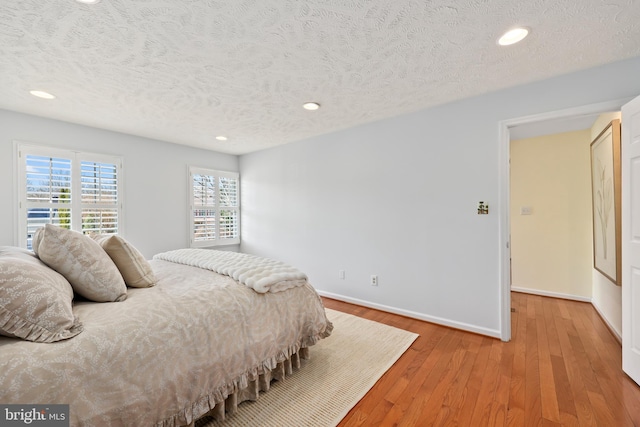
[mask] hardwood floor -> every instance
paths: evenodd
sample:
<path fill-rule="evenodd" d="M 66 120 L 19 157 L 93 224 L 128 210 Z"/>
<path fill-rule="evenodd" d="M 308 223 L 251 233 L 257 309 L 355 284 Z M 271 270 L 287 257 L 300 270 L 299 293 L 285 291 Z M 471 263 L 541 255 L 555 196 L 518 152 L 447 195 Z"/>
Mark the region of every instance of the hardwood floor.
<path fill-rule="evenodd" d="M 499 340 L 342 302 L 323 298 L 326 307 L 380 322 L 420 334 L 419 338 L 340 423 L 340 427 L 363 426 L 599 426 L 640 426 L 640 388 L 621 371 L 621 347 L 590 304 L 512 292 L 512 339 L 508 344 Z"/>

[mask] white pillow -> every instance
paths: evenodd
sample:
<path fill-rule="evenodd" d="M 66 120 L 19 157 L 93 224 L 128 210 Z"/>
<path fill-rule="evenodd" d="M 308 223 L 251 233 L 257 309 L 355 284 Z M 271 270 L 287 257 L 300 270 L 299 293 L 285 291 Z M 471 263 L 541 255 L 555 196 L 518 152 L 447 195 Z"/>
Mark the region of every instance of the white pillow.
<path fill-rule="evenodd" d="M 111 259 L 98 243 L 80 233 L 52 225 L 47 223 L 44 228 L 39 228 L 34 235 L 32 244 L 34 251 L 43 262 L 64 276 L 72 286 L 75 292 L 90 300 L 98 302 L 121 301 L 125 300 L 127 296 L 125 283 L 118 269 Z"/>
<path fill-rule="evenodd" d="M 74 315 L 72 310 L 73 290 L 68 281 L 61 275 L 48 267 L 30 252 L 23 249 L 11 247 L 0 247 L 0 335 L 20 338 L 36 342 L 54 342 L 70 338 L 82 332 L 83 327 Z"/>

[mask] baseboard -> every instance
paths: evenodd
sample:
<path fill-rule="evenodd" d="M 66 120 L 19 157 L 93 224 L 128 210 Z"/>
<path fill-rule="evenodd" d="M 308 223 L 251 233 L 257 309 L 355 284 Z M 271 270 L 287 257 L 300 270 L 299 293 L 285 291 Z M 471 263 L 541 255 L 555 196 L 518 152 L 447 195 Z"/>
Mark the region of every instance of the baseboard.
<path fill-rule="evenodd" d="M 592 301 L 592 304 L 594 308 L 609 330 L 619 343 L 622 345 L 622 342 L 621 333 L 616 330 L 613 326 L 607 319 L 601 310 L 597 305 L 596 303 Z"/>
<path fill-rule="evenodd" d="M 555 292 L 526 288 L 511 286 L 511 291 L 516 292 L 544 296 L 557 298 L 591 303 L 592 302 L 591 298 L 580 296 Z"/>
<path fill-rule="evenodd" d="M 375 303 L 328 292 L 317 290 L 318 294 L 325 297 L 374 309 L 425 321 L 436 324 L 479 334 L 500 339 L 501 337 L 500 331 L 481 327 L 438 317 L 415 312 Z"/>

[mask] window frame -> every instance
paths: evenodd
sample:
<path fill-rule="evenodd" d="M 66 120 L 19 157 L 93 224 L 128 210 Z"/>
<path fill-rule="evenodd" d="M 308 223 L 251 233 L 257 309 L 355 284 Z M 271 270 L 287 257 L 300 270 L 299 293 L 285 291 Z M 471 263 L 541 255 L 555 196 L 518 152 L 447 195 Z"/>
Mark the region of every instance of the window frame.
<path fill-rule="evenodd" d="M 193 166 L 188 166 L 188 182 L 189 230 L 189 246 L 193 248 L 198 248 L 234 245 L 240 244 L 241 240 L 241 218 L 240 177 L 239 173 L 235 172 L 217 170 Z M 194 175 L 202 175 L 214 177 L 216 182 L 215 189 L 215 204 L 196 207 L 194 200 Z M 194 211 L 197 209 L 210 209 L 215 210 L 214 233 L 216 237 L 212 239 L 201 240 L 195 241 L 195 220 Z M 226 206 L 222 207 L 218 206 L 220 198 L 219 178 L 227 178 L 237 180 L 236 195 L 237 205 L 232 207 Z M 233 238 L 220 238 L 220 220 L 219 215 L 221 209 L 235 211 L 237 220 L 237 237 Z"/>
<path fill-rule="evenodd" d="M 14 145 L 16 168 L 16 200 L 17 226 L 14 237 L 16 246 L 27 248 L 28 234 L 24 231 L 28 230 L 28 211 L 30 203 L 27 199 L 27 170 L 26 157 L 30 155 L 37 156 L 67 159 L 71 160 L 71 201 L 69 208 L 71 215 L 70 229 L 83 233 L 82 210 L 94 205 L 82 201 L 82 162 L 113 164 L 116 166 L 116 184 L 117 198 L 115 203 L 96 203 L 95 208 L 117 209 L 117 230 L 115 234 L 124 235 L 124 225 L 123 160 L 122 156 L 83 152 L 76 150 L 26 143 L 14 140 Z"/>

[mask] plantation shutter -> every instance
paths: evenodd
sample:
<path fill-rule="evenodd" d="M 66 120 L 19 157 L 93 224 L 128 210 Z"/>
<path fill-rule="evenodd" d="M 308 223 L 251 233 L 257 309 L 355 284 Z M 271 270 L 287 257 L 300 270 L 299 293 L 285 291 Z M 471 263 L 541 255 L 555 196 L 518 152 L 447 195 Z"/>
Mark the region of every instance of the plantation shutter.
<path fill-rule="evenodd" d="M 103 163 L 87 161 L 81 161 L 81 205 L 82 231 L 86 233 L 93 232 L 107 234 L 114 234 L 118 232 L 118 169 L 116 164 L 112 163 Z"/>
<path fill-rule="evenodd" d="M 46 224 L 53 224 L 67 229 L 71 228 L 71 205 L 72 201 L 71 186 L 72 177 L 71 173 L 72 163 L 71 159 L 27 154 L 25 158 L 25 181 L 26 198 L 22 202 L 26 225 L 26 247 L 31 250 L 33 236 L 36 230 Z"/>
<path fill-rule="evenodd" d="M 220 215 L 219 222 L 219 231 L 221 239 L 235 239 L 239 238 L 239 210 L 238 191 L 239 183 L 237 178 L 220 176 L 218 180 L 219 184 Z"/>
<path fill-rule="evenodd" d="M 65 228 L 83 232 L 116 233 L 121 230 L 121 216 L 120 187 L 121 161 L 119 157 L 98 155 L 16 143 L 18 158 L 19 184 L 18 193 L 18 205 L 19 215 L 17 239 L 18 245 L 31 249 L 33 236 L 36 230 L 46 224 L 52 224 Z"/>
<path fill-rule="evenodd" d="M 215 220 L 216 216 L 215 177 L 203 174 L 193 174 L 193 183 L 193 238 L 194 242 L 199 242 L 214 241 L 217 237 Z"/>
<path fill-rule="evenodd" d="M 201 247 L 221 245 L 236 244 L 240 242 L 239 177 L 237 173 L 218 171 L 191 167 L 190 174 L 191 213 L 190 217 L 191 247 Z"/>

